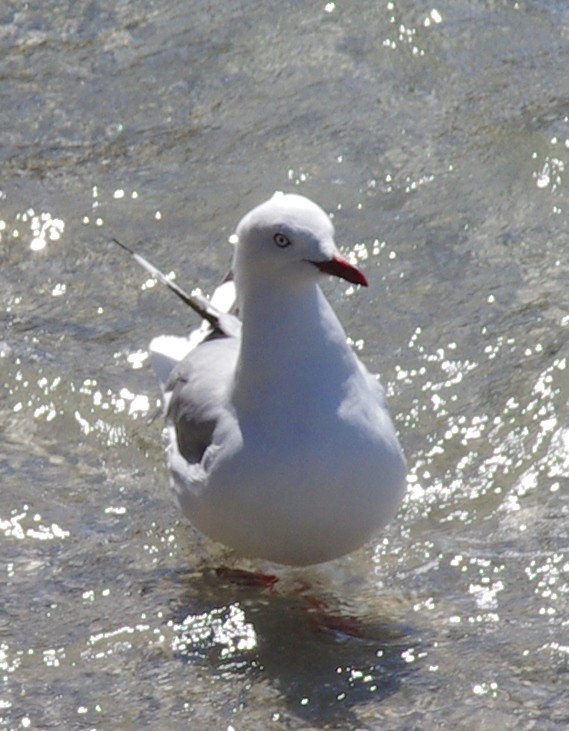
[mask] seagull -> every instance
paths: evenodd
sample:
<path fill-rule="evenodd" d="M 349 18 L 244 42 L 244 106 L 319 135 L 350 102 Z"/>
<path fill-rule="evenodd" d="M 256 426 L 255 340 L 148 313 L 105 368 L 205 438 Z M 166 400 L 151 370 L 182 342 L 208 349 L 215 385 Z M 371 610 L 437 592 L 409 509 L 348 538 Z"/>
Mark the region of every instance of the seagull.
<path fill-rule="evenodd" d="M 187 294 L 138 255 L 138 259 L 201 315 L 203 323 L 187 337 L 159 336 L 150 343 L 150 359 L 161 386 L 165 415 L 167 444 L 166 457 L 174 492 L 183 514 L 202 533 L 242 555 L 294 567 L 331 561 L 363 546 L 395 516 L 403 498 L 406 481 L 406 464 L 379 380 L 367 371 L 348 343 L 346 333 L 319 285 L 327 274 L 357 285 L 368 286 L 364 274 L 338 252 L 331 218 L 316 204 L 302 195 L 278 193 L 246 214 L 237 226 L 232 271 L 210 299 Z"/>

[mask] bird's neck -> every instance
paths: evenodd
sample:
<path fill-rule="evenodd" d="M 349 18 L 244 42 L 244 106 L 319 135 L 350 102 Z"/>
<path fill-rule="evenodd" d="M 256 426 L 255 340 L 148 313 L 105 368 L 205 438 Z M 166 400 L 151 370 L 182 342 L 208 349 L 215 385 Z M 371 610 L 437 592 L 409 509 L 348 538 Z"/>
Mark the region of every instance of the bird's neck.
<path fill-rule="evenodd" d="M 345 332 L 319 286 L 311 282 L 291 290 L 275 284 L 246 289 L 240 293 L 240 306 L 243 323 L 241 348 L 234 381 L 234 403 L 255 404 L 262 409 L 267 399 L 275 401 L 275 389 L 280 390 L 283 400 L 313 397 L 324 389 L 340 388 L 350 370 L 354 356 L 346 341 Z"/>

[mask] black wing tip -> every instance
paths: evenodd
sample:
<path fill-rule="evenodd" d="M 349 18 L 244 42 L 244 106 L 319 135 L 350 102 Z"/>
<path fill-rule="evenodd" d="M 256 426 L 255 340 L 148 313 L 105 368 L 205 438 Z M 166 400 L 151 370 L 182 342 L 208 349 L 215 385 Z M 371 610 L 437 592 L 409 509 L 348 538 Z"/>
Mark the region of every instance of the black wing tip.
<path fill-rule="evenodd" d="M 167 287 L 199 316 L 209 322 L 213 330 L 223 334 L 227 334 L 220 322 L 220 314 L 210 304 L 205 298 L 187 293 L 181 287 L 171 280 L 160 270 L 142 256 L 138 254 L 130 247 L 119 240 L 115 237 L 111 237 L 112 241 L 132 256 L 138 264 Z M 230 272 L 229 279 L 232 275 Z"/>
<path fill-rule="evenodd" d="M 111 241 L 126 251 L 130 254 L 133 255 L 135 254 L 134 250 L 116 238 L 115 237 L 111 237 Z"/>

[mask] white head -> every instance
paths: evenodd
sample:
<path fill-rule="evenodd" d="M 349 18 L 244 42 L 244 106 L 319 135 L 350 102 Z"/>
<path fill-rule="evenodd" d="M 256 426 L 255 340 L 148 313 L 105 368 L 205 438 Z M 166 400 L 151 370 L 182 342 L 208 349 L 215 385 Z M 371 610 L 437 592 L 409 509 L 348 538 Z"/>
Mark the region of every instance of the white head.
<path fill-rule="evenodd" d="M 321 208 L 306 197 L 294 194 L 275 193 L 272 198 L 255 208 L 243 217 L 237 228 L 237 242 L 233 266 L 238 290 L 249 283 L 260 278 L 275 285 L 286 280 L 291 285 L 315 281 L 325 273 L 340 277 L 350 282 L 367 286 L 367 282 L 363 274 L 340 254 L 334 242 L 334 228 L 329 218 Z"/>

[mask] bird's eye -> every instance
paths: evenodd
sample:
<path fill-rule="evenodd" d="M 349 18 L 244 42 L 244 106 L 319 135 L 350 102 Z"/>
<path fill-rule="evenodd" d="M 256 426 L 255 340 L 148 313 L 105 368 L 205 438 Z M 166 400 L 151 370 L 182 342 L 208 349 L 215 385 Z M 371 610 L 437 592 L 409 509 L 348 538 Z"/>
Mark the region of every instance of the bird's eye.
<path fill-rule="evenodd" d="M 283 234 L 279 232 L 274 235 L 273 239 L 276 245 L 280 247 L 280 248 L 284 248 L 290 245 L 291 241 Z"/>

